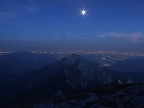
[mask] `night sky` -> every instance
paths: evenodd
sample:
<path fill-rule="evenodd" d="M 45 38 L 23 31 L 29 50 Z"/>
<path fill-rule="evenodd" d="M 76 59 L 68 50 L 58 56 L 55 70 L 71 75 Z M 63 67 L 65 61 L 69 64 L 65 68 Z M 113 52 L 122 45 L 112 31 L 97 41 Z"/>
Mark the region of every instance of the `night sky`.
<path fill-rule="evenodd" d="M 60 50 L 58 51 L 65 50 L 71 50 L 69 51 L 78 50 L 110 50 L 143 51 L 144 49 L 144 0 L 0 0 L 0 50 Z M 82 8 L 83 9 L 87 10 L 87 15 L 83 16 L 82 17 L 81 13 Z"/>

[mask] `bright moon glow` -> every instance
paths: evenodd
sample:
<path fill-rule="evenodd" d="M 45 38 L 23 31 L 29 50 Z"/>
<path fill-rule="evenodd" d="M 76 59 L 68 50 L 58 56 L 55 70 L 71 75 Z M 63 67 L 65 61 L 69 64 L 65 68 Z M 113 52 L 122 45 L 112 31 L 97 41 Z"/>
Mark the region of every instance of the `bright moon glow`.
<path fill-rule="evenodd" d="M 86 14 L 87 16 L 87 12 L 84 8 L 82 11 L 81 9 L 81 15 L 85 16 Z"/>

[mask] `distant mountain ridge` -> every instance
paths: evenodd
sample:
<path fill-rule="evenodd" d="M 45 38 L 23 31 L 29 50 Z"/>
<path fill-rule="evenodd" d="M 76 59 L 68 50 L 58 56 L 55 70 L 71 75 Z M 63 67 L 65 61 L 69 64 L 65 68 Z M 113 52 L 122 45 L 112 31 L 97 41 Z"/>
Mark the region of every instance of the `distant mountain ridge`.
<path fill-rule="evenodd" d="M 82 57 L 79 55 L 74 54 L 67 57 L 65 57 L 58 61 L 48 66 L 41 70 L 35 75 L 33 77 L 31 80 L 30 86 L 33 87 L 40 85 L 38 86 L 40 86 L 47 82 L 47 86 L 53 86 L 58 83 L 58 84 L 67 85 L 75 89 L 80 89 L 89 87 L 104 84 L 109 83 L 109 77 L 108 73 L 101 68 L 99 63 L 94 62 L 86 59 Z"/>
<path fill-rule="evenodd" d="M 101 65 L 100 63 L 89 60 L 81 56 L 76 54 L 72 54 L 59 60 L 56 62 L 46 67 L 39 71 L 32 77 L 30 82 L 29 84 L 29 88 L 46 88 L 50 90 L 48 91 L 57 91 L 55 90 L 66 88 L 79 89 L 90 88 L 88 87 L 98 86 L 102 85 L 109 84 L 117 80 L 125 81 L 125 82 L 130 79 L 133 81 L 139 82 L 143 81 L 143 79 L 144 73 L 140 73 L 141 75 L 138 74 L 134 72 L 130 73 L 132 72 L 125 73 L 120 71 L 116 71 L 106 67 L 101 67 Z"/>
<path fill-rule="evenodd" d="M 35 71 L 42 68 L 55 61 L 56 61 L 56 57 L 53 56 L 55 55 L 45 54 L 36 54 L 28 52 L 13 52 L 15 53 L 11 53 L 6 55 L 0 56 L 0 73 L 1 71 L 0 75 L 2 73 L 8 73 L 21 74 L 32 71 Z"/>

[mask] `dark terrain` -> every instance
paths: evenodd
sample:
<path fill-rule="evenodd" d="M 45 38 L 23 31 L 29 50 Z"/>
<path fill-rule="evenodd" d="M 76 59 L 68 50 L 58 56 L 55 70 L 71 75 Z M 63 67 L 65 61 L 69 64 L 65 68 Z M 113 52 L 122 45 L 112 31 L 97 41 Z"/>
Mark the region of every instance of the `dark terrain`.
<path fill-rule="evenodd" d="M 10 55 L 0 56 L 0 69 L 1 75 L 0 81 L 1 91 L 0 89 L 1 97 L 1 106 L 4 108 L 16 108 L 14 107 L 21 108 L 29 108 L 27 107 L 36 108 L 54 108 L 52 107 L 61 108 L 59 107 L 66 108 L 76 108 L 74 107 L 83 108 L 88 107 L 93 108 L 108 107 L 112 107 L 116 108 L 120 106 L 123 108 L 127 107 L 130 108 L 134 107 L 139 108 L 143 107 L 142 101 L 143 103 L 144 89 L 143 84 L 144 80 L 143 65 L 144 59 L 136 58 L 118 62 L 109 67 L 102 66 L 101 62 L 94 60 L 86 59 L 89 58 L 75 54 L 65 57 L 57 61 L 54 55 L 41 54 L 21 53 L 15 53 Z"/>

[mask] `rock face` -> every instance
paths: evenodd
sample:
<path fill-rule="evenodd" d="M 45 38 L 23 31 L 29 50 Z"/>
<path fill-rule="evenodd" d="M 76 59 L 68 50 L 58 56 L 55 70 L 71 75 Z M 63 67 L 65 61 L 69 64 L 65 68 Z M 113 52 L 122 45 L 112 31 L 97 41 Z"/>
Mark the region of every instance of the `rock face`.
<path fill-rule="evenodd" d="M 110 83 L 110 77 L 106 71 L 102 69 L 98 63 L 85 59 L 78 55 L 76 55 L 74 54 L 64 58 L 49 66 L 41 70 L 36 74 L 32 77 L 29 86 L 31 88 L 36 87 L 41 88 L 46 87 L 46 86 L 52 89 L 61 89 L 68 86 L 74 89 L 81 89 L 103 84 Z"/>

